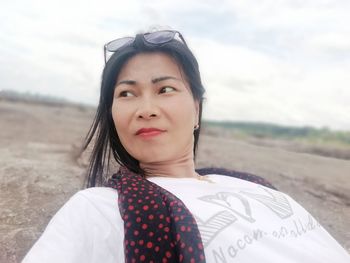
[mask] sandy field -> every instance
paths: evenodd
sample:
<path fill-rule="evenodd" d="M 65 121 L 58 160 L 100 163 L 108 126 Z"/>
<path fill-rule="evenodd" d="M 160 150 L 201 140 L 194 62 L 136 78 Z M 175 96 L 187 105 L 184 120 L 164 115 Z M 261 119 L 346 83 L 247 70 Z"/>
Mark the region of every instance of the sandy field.
<path fill-rule="evenodd" d="M 49 220 L 62 205 L 77 191 L 82 188 L 86 162 L 85 158 L 78 158 L 77 153 L 93 117 L 93 110 L 79 106 L 57 106 L 0 100 L 0 255 L 0 262 L 19 262 L 43 231 Z M 201 139 L 197 161 L 197 167 L 206 167 L 210 166 L 223 167 L 253 173 L 269 180 L 280 190 L 290 195 L 314 215 L 320 223 L 350 252 L 350 161 L 302 153 L 298 153 L 275 147 L 259 146 L 243 141 L 218 135 L 204 134 Z"/>

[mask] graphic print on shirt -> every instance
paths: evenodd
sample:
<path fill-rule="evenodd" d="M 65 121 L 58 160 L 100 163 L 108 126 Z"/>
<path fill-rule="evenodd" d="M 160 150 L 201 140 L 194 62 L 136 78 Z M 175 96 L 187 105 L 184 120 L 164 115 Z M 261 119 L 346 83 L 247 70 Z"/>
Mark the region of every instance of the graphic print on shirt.
<path fill-rule="evenodd" d="M 301 238 L 306 234 L 321 227 L 319 223 L 306 211 L 293 210 L 292 206 L 293 202 L 284 194 L 258 185 L 256 189 L 236 189 L 229 192 L 223 191 L 197 197 L 200 200 L 225 209 L 215 213 L 206 220 L 194 214 L 202 238 L 203 246 L 207 249 L 211 248 L 207 252 L 208 258 L 217 263 L 226 263 L 238 259 L 237 256 L 244 255 L 244 251 L 248 250 L 248 258 L 249 256 L 249 248 L 253 246 L 258 245 L 266 239 L 272 242 L 285 242 L 284 239 L 295 240 Z M 216 238 L 220 233 L 224 234 L 226 229 L 230 233 L 229 227 L 234 226 L 234 224 L 239 224 L 237 231 L 233 232 L 232 236 L 226 237 L 226 242 L 222 243 L 215 243 Z M 270 224 L 261 217 L 265 214 L 275 223 Z M 258 208 L 260 211 L 253 211 Z"/>
<path fill-rule="evenodd" d="M 199 217 L 195 216 L 201 235 L 204 248 L 208 244 L 222 231 L 227 227 L 237 220 L 237 217 L 236 217 L 231 213 L 227 211 L 222 211 L 220 212 L 215 214 L 207 220 L 205 221 L 201 220 Z"/>
<path fill-rule="evenodd" d="M 292 207 L 284 194 L 277 191 L 270 191 L 263 187 L 259 187 L 261 190 L 261 194 L 253 193 L 241 190 L 237 193 L 231 192 L 219 192 L 215 194 L 198 197 L 199 200 L 226 208 L 227 209 L 215 214 L 206 221 L 195 215 L 199 229 L 203 236 L 203 244 L 206 248 L 214 238 L 218 234 L 227 227 L 239 219 L 244 220 L 250 223 L 254 223 L 256 220 L 253 215 L 250 202 L 257 201 L 265 206 L 281 219 L 285 219 L 293 215 Z"/>
<path fill-rule="evenodd" d="M 210 195 L 199 197 L 200 200 L 218 205 L 223 207 L 227 209 L 236 215 L 248 221 L 249 222 L 253 222 L 256 220 L 252 218 L 251 209 L 251 208 L 248 201 L 245 197 L 238 193 L 226 192 L 219 192 L 214 195 Z"/>
<path fill-rule="evenodd" d="M 250 193 L 245 191 L 240 192 L 253 199 L 258 201 L 264 205 L 282 219 L 284 219 L 289 217 L 294 214 L 293 213 L 292 208 L 285 195 L 279 192 L 275 191 L 271 191 L 266 188 L 259 187 L 269 195 L 263 194 Z"/>
<path fill-rule="evenodd" d="M 211 258 L 213 262 L 220 263 L 236 262 L 238 255 L 242 255 L 246 249 L 248 249 L 247 254 L 249 259 L 251 254 L 249 248 L 252 246 L 258 245 L 263 239 L 267 238 L 276 240 L 278 242 L 282 241 L 287 238 L 289 238 L 288 242 L 299 244 L 301 244 L 305 241 L 298 241 L 297 239 L 301 238 L 310 231 L 314 231 L 321 227 L 321 226 L 310 214 L 306 213 L 305 216 L 296 218 L 291 220 L 290 224 L 281 224 L 281 226 L 277 227 L 273 230 L 267 230 L 267 232 L 259 228 L 252 227 L 250 230 L 233 235 L 226 243 L 216 244 L 214 240 L 213 245 L 208 254 L 208 258 Z M 274 262 L 282 262 L 280 261 L 271 261 Z M 307 240 L 305 244 L 308 244 Z M 247 262 L 253 262 L 252 260 Z"/>

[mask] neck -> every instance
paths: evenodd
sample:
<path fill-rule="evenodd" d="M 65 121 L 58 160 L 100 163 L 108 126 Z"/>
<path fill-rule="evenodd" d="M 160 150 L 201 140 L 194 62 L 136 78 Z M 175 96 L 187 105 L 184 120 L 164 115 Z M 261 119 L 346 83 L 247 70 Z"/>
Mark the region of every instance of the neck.
<path fill-rule="evenodd" d="M 199 175 L 195 171 L 195 167 L 193 153 L 191 148 L 190 153 L 185 154 L 185 155 L 173 160 L 157 162 L 147 163 L 140 163 L 140 167 L 145 171 L 146 177 L 164 177 L 187 178 L 195 178 Z"/>

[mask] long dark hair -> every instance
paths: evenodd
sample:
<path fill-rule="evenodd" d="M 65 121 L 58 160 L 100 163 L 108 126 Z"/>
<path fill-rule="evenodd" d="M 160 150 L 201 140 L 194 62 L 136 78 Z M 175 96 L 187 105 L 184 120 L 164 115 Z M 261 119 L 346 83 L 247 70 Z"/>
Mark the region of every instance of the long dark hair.
<path fill-rule="evenodd" d="M 103 70 L 99 104 L 93 121 L 85 140 L 82 151 L 85 151 L 92 142 L 93 144 L 86 182 L 86 186 L 91 187 L 104 184 L 104 177 L 108 172 L 112 155 L 116 162 L 134 172 L 144 176 L 144 171 L 140 168 L 138 159 L 137 160 L 127 152 L 121 143 L 115 128 L 111 111 L 113 100 L 113 95 L 117 77 L 124 64 L 132 57 L 139 53 L 148 52 L 162 52 L 174 58 L 181 68 L 190 86 L 192 93 L 194 99 L 199 102 L 199 128 L 194 131 L 194 146 L 193 151 L 195 156 L 200 133 L 202 110 L 203 95 L 205 90 L 202 84 L 197 60 L 193 54 L 187 46 L 179 41 L 174 39 L 166 43 L 158 45 L 150 44 L 146 42 L 142 34 L 137 34 L 133 43 L 121 48 L 110 57 Z"/>

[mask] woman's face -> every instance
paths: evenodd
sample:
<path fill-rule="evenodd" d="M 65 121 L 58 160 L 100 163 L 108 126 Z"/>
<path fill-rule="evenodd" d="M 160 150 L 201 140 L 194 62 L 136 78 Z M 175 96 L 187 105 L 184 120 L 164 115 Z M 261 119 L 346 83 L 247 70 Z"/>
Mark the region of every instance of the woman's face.
<path fill-rule="evenodd" d="M 119 137 L 122 144 L 129 154 L 142 163 L 155 163 L 180 159 L 193 152 L 193 148 L 194 138 L 193 133 L 194 127 L 198 122 L 198 110 L 199 106 L 198 102 L 194 100 L 188 83 L 183 72 L 173 58 L 166 54 L 158 52 L 156 53 L 143 53 L 136 55 L 127 61 L 120 72 L 116 83 L 112 107 L 112 116 Z"/>

